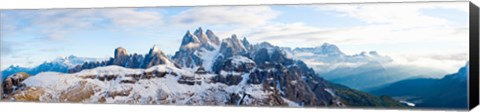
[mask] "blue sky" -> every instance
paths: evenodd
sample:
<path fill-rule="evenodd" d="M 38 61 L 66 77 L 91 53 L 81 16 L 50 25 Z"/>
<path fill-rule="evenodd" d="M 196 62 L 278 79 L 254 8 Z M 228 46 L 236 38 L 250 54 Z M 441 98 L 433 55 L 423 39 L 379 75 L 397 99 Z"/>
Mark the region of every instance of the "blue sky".
<path fill-rule="evenodd" d="M 171 55 L 178 50 L 181 38 L 187 30 L 194 30 L 199 27 L 213 30 L 221 39 L 234 34 L 245 37 L 254 43 L 266 41 L 280 46 L 295 47 L 310 47 L 319 46 L 325 42 L 336 44 L 347 54 L 354 54 L 363 51 L 377 51 L 381 54 L 394 57 L 399 63 L 426 66 L 433 63 L 452 63 L 447 65 L 437 67 L 453 71 L 464 64 L 468 56 L 468 27 L 468 2 L 434 3 L 366 4 L 337 4 L 303 5 L 246 6 L 185 7 L 130 8 L 82 9 L 16 10 L 1 10 L 1 44 L 2 70 L 10 65 L 34 66 L 57 57 L 72 55 L 84 57 L 93 57 L 104 58 L 113 56 L 113 50 L 117 47 L 125 47 L 129 53 L 145 54 L 153 45 L 157 45 L 161 50 Z"/>

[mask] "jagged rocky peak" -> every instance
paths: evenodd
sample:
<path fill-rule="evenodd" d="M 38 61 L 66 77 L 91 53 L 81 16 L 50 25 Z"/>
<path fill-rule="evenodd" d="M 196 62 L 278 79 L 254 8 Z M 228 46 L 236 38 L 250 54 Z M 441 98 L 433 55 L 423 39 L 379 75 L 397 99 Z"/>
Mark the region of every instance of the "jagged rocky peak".
<path fill-rule="evenodd" d="M 156 46 L 158 45 L 155 45 L 150 49 L 149 54 L 160 54 L 164 55 L 164 53 Z"/>
<path fill-rule="evenodd" d="M 109 59 L 110 60 L 103 61 L 99 61 L 85 62 L 84 64 L 76 66 L 67 70 L 68 73 L 72 73 L 79 72 L 85 69 L 90 69 L 98 67 L 106 66 L 115 65 L 128 68 L 149 68 L 158 65 L 167 65 L 174 66 L 178 68 L 180 67 L 177 65 L 169 58 L 155 45 L 149 50 L 149 52 L 148 53 L 144 55 L 135 53 L 133 54 L 128 54 L 126 50 L 122 47 L 118 47 L 115 51 L 114 57 Z"/>
<path fill-rule="evenodd" d="M 142 64 L 141 68 L 148 68 L 157 65 L 165 64 L 169 65 L 173 64 L 171 60 L 155 45 L 150 49 L 149 54 L 148 54 L 145 56 L 144 61 Z"/>
<path fill-rule="evenodd" d="M 114 57 L 113 62 L 114 65 L 123 65 L 126 61 L 127 59 L 128 61 L 128 53 L 126 49 L 122 47 L 119 47 L 115 49 Z"/>
<path fill-rule="evenodd" d="M 146 56 L 145 58 L 153 57 L 153 56 L 162 58 L 169 59 L 167 55 L 164 54 L 162 50 L 159 50 L 161 49 L 156 46 L 158 45 L 154 45 L 149 51 L 149 52 Z"/>
<path fill-rule="evenodd" d="M 205 33 L 204 33 L 202 28 L 200 26 L 199 28 L 195 30 L 194 35 L 201 41 L 199 42 L 203 44 L 207 44 L 211 41 L 210 40 Z"/>
<path fill-rule="evenodd" d="M 320 46 L 316 47 L 316 51 L 313 53 L 318 54 L 325 54 L 340 55 L 344 55 L 344 53 L 340 51 L 340 50 L 336 45 L 328 43 L 325 43 Z"/>
<path fill-rule="evenodd" d="M 230 38 L 226 38 L 222 40 L 222 43 L 220 47 L 220 53 L 223 54 L 224 57 L 230 57 L 236 55 L 241 55 L 246 53 L 247 51 L 243 44 L 237 37 L 234 33 Z"/>
<path fill-rule="evenodd" d="M 231 42 L 232 46 L 239 49 L 243 49 L 244 51 L 245 47 L 243 44 L 243 42 L 242 42 L 238 39 L 237 35 L 233 34 L 231 38 Z"/>
<path fill-rule="evenodd" d="M 198 38 L 189 31 L 187 31 L 182 40 L 181 46 L 184 46 L 192 43 L 195 44 L 200 42 Z"/>
<path fill-rule="evenodd" d="M 296 48 L 292 51 L 295 52 L 310 52 L 316 54 L 323 55 L 336 56 L 345 55 L 336 45 L 328 43 L 324 43 L 320 46 L 313 47 L 297 48 Z"/>
<path fill-rule="evenodd" d="M 208 29 L 207 28 L 206 35 L 212 43 L 216 45 L 220 45 L 220 41 L 218 37 L 219 36 L 217 36 L 212 32 L 214 31 L 212 31 Z"/>
<path fill-rule="evenodd" d="M 191 49 L 195 50 L 199 50 L 202 48 L 203 48 L 210 51 L 215 49 L 218 45 L 219 47 L 219 40 L 217 36 L 211 31 L 209 30 L 205 33 L 201 27 L 199 27 L 199 28 L 195 30 L 193 34 L 189 31 L 188 30 L 182 40 L 182 44 L 181 45 L 180 50 L 184 49 L 185 50 Z"/>
<path fill-rule="evenodd" d="M 119 47 L 115 49 L 115 51 L 114 58 L 118 58 L 123 56 L 127 56 L 128 54 L 127 50 L 126 49 L 122 47 Z"/>
<path fill-rule="evenodd" d="M 242 45 L 243 43 L 244 47 L 248 49 L 250 47 L 250 43 L 245 36 L 242 40 Z"/>
<path fill-rule="evenodd" d="M 175 54 L 172 58 L 176 64 L 180 65 L 182 67 L 195 67 L 199 65 L 202 65 L 203 61 L 200 57 L 199 54 L 201 54 L 205 52 L 213 51 L 217 49 L 218 45 L 216 41 L 218 40 L 218 37 L 214 35 L 212 31 L 208 30 L 207 29 L 207 34 L 204 33 L 202 28 L 201 27 L 197 29 L 196 29 L 193 34 L 188 31 L 185 35 L 182 40 L 183 40 L 180 49 Z"/>

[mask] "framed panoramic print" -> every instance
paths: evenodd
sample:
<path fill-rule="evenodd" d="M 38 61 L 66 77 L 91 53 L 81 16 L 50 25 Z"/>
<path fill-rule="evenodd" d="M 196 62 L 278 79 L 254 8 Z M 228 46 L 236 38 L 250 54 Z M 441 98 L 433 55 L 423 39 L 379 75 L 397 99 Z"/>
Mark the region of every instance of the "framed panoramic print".
<path fill-rule="evenodd" d="M 469 1 L 432 2 L 338 3 L 238 5 L 186 6 L 91 8 L 17 9 L 0 10 L 1 70 L 0 98 L 2 102 L 74 103 L 95 104 L 122 104 L 216 106 L 242 106 L 320 108 L 358 108 L 391 109 L 469 110 L 478 105 L 479 95 L 479 8 Z"/>

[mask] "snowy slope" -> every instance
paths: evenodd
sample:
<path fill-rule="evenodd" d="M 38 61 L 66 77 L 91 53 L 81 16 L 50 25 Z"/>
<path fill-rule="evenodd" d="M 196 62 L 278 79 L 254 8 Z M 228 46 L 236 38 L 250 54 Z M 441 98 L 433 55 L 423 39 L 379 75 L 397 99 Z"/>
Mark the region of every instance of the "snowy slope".
<path fill-rule="evenodd" d="M 182 77 L 192 77 L 193 71 L 181 70 L 175 67 L 163 65 L 159 65 L 146 69 L 135 69 L 125 68 L 118 66 L 113 66 L 101 67 L 72 74 L 66 74 L 54 72 L 43 72 L 24 81 L 27 86 L 31 88 L 40 89 L 44 91 L 39 100 L 43 102 L 80 102 L 95 103 L 99 102 L 104 103 L 122 103 L 145 104 L 180 104 L 203 105 L 223 105 L 227 103 L 231 93 L 236 93 L 243 92 L 252 96 L 244 100 L 244 105 L 253 104 L 253 102 L 260 102 L 270 94 L 264 91 L 260 85 L 247 85 L 246 83 L 239 85 L 228 86 L 221 83 L 211 83 L 212 74 L 194 75 L 202 83 L 193 85 L 182 84 L 177 81 Z M 141 78 L 135 83 L 125 83 L 121 80 L 129 80 L 129 75 L 148 73 L 154 72 L 166 72 L 167 74 L 162 77 L 156 77 L 148 79 Z M 84 77 L 93 76 L 98 77 L 114 75 L 118 78 L 111 80 L 88 79 Z M 74 93 L 78 96 L 86 96 L 81 99 L 71 99 L 68 93 Z M 17 96 L 17 100 L 22 100 L 21 94 Z M 28 95 L 29 91 L 21 91 Z"/>

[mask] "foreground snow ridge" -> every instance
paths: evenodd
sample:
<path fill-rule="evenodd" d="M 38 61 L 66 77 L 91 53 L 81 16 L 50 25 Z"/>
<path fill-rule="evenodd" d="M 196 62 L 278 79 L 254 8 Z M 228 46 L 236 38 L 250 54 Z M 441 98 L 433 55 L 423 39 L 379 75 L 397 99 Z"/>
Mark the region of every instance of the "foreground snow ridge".
<path fill-rule="evenodd" d="M 230 94 L 246 94 L 239 105 L 243 105 L 256 104 L 266 98 L 272 93 L 263 90 L 262 86 L 251 84 L 241 84 L 228 86 L 222 83 L 213 83 L 211 79 L 215 74 L 195 74 L 194 71 L 184 70 L 172 66 L 164 65 L 158 65 L 147 69 L 133 69 L 116 66 L 112 66 L 100 67 L 71 74 L 66 74 L 54 72 L 44 72 L 23 81 L 29 88 L 22 94 L 15 96 L 16 100 L 23 100 L 31 98 L 36 98 L 42 102 L 73 102 L 96 103 L 145 104 L 172 104 L 207 105 L 225 105 L 232 96 Z M 187 82 L 194 82 L 192 85 Z"/>

